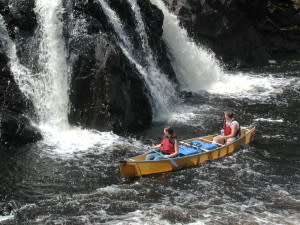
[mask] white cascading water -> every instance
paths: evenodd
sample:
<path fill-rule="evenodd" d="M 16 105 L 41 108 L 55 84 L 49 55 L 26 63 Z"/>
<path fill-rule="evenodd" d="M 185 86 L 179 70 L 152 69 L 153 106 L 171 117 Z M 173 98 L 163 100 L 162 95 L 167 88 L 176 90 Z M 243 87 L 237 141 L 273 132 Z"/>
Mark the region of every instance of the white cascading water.
<path fill-rule="evenodd" d="M 4 49 L 6 52 L 10 60 L 9 65 L 12 72 L 14 76 L 14 78 L 16 82 L 19 86 L 20 90 L 24 93 L 26 97 L 30 98 L 34 98 L 35 94 L 35 90 L 34 87 L 38 85 L 40 85 L 35 81 L 34 77 L 30 71 L 20 63 L 16 53 L 16 48 L 14 43 L 9 36 L 8 32 L 7 31 L 3 17 L 0 14 L 0 29 L 1 39 L 4 44 L 3 45 Z"/>
<path fill-rule="evenodd" d="M 185 90 L 195 92 L 205 89 L 214 83 L 223 73 L 221 68 L 213 53 L 209 52 L 203 48 L 196 45 L 188 36 L 187 31 L 179 26 L 179 21 L 176 16 L 169 11 L 161 0 L 151 0 L 152 3 L 162 10 L 164 15 L 163 32 L 163 39 L 167 45 L 172 65 L 176 73 L 182 89 Z"/>
<path fill-rule="evenodd" d="M 35 103 L 41 124 L 45 124 L 53 126 L 58 126 L 64 129 L 69 127 L 67 113 L 68 115 L 69 100 L 68 96 L 69 86 L 69 74 L 67 70 L 66 55 L 65 47 L 62 35 L 63 28 L 61 20 L 61 17 L 63 10 L 61 1 L 36 0 L 36 5 L 35 10 L 40 28 L 41 36 L 39 60 L 39 66 L 41 69 L 38 75 L 38 79 L 46 86 L 41 91 L 35 100 Z"/>
<path fill-rule="evenodd" d="M 270 96 L 275 95 L 282 92 L 285 87 L 291 85 L 296 81 L 293 78 L 289 79 L 282 77 L 277 77 L 272 75 L 266 76 L 266 74 L 259 75 L 239 73 L 233 74 L 224 72 L 220 64 L 213 53 L 195 44 L 188 36 L 187 32 L 184 28 L 180 27 L 178 18 L 168 10 L 162 0 L 149 0 L 155 5 L 162 10 L 164 15 L 163 32 L 163 38 L 167 46 L 172 65 L 175 71 L 182 90 L 197 92 L 204 90 L 212 94 L 222 95 L 233 98 L 246 98 L 265 101 Z"/>
<path fill-rule="evenodd" d="M 59 1 L 53 1 L 37 0 L 35 10 L 38 16 L 38 23 L 40 24 L 41 38 L 39 53 L 39 67 L 42 68 L 38 74 L 34 74 L 19 62 L 16 52 L 16 47 L 6 32 L 7 40 L 7 50 L 10 61 L 10 67 L 15 79 L 21 90 L 26 96 L 32 100 L 38 117 L 39 123 L 42 126 L 46 124 L 53 126 L 59 126 L 63 128 L 68 128 L 67 112 L 68 108 L 68 77 L 64 45 L 61 34 L 62 34 L 62 26 L 59 14 L 62 14 L 62 8 Z"/>
<path fill-rule="evenodd" d="M 166 75 L 161 72 L 158 68 L 158 66 L 154 59 L 150 46 L 149 47 L 147 36 L 142 19 L 139 8 L 135 0 L 130 0 L 129 2 L 135 14 L 137 23 L 136 32 L 140 35 L 142 43 L 142 49 L 134 49 L 132 44 L 128 35 L 123 28 L 122 23 L 116 13 L 109 7 L 108 3 L 104 0 L 99 0 L 102 8 L 107 16 L 115 31 L 119 39 L 119 46 L 128 59 L 134 64 L 144 79 L 148 89 L 152 98 L 150 99 L 154 113 L 154 118 L 159 120 L 162 119 L 172 111 L 172 107 L 176 98 L 176 92 L 174 87 L 172 83 L 168 80 Z M 146 60 L 146 66 L 142 66 L 140 60 L 139 55 L 134 52 L 141 52 L 143 56 Z"/>
<path fill-rule="evenodd" d="M 16 52 L 16 47 L 13 41 L 9 37 L 3 18 L 1 16 L 1 33 L 5 38 L 7 55 L 10 57 L 10 67 L 13 74 L 14 78 L 20 89 L 33 103 L 39 120 L 35 125 L 41 129 L 44 139 L 43 143 L 49 146 L 59 154 L 70 153 L 77 151 L 85 150 L 96 145 L 102 149 L 110 145 L 115 142 L 121 141 L 120 137 L 110 132 L 100 132 L 93 130 L 88 130 L 70 126 L 68 122 L 68 112 L 69 100 L 68 96 L 69 86 L 69 76 L 68 67 L 66 61 L 66 55 L 65 46 L 62 34 L 62 24 L 61 15 L 63 11 L 61 0 L 36 0 L 36 6 L 35 10 L 40 28 L 41 36 L 40 49 L 36 49 L 39 53 L 39 62 L 40 72 L 35 74 L 19 62 Z"/>

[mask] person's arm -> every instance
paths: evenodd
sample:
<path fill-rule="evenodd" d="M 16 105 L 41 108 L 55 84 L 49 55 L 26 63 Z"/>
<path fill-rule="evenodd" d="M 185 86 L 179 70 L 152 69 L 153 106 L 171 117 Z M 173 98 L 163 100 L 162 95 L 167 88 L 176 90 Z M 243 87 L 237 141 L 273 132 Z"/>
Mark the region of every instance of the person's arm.
<path fill-rule="evenodd" d="M 229 138 L 235 137 L 238 130 L 237 125 L 236 123 L 233 123 L 231 129 L 231 134 L 224 136 L 222 136 L 226 139 L 230 139 Z"/>
<path fill-rule="evenodd" d="M 159 149 L 161 145 L 162 144 L 158 144 L 158 145 L 148 147 L 152 149 L 154 148 L 155 149 Z"/>
<path fill-rule="evenodd" d="M 174 148 L 175 148 L 175 152 L 169 155 L 165 155 L 164 158 L 174 157 L 178 155 L 179 153 L 178 147 L 178 143 L 177 139 L 175 139 Z"/>

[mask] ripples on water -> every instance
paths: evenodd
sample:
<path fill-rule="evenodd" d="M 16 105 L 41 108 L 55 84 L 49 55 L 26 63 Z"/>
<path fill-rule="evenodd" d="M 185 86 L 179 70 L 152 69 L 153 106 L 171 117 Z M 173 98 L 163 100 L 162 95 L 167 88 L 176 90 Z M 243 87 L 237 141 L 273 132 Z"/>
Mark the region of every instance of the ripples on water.
<path fill-rule="evenodd" d="M 292 70 L 286 79 L 273 72 L 271 77 L 265 72 L 255 76 L 247 75 L 242 79 L 252 79 L 252 83 L 244 91 L 254 92 L 243 96 L 243 91 L 231 93 L 217 93 L 213 91 L 204 92 L 194 97 L 186 97 L 184 108 L 170 116 L 168 121 L 154 123 L 152 128 L 136 135 L 137 140 L 131 137 L 122 138 L 112 134 L 98 136 L 111 142 L 94 142 L 93 148 L 88 145 L 86 150 L 79 148 L 75 151 L 59 151 L 48 143 L 43 142 L 17 150 L 1 151 L 0 163 L 0 224 L 175 224 L 298 224 L 300 220 L 300 195 L 299 110 L 300 106 L 299 95 L 299 73 Z M 252 146 L 241 149 L 231 156 L 203 164 L 197 167 L 170 173 L 129 180 L 120 177 L 117 165 L 117 161 L 143 152 L 143 144 L 157 143 L 160 139 L 163 126 L 167 123 L 175 127 L 178 135 L 181 139 L 213 133 L 220 128 L 221 113 L 224 108 L 234 108 L 237 113 L 237 117 L 245 126 L 255 122 L 259 127 Z M 257 79 L 266 83 L 268 93 L 256 94 L 255 87 L 265 87 L 261 84 L 256 85 Z M 277 92 L 269 92 L 273 86 Z"/>

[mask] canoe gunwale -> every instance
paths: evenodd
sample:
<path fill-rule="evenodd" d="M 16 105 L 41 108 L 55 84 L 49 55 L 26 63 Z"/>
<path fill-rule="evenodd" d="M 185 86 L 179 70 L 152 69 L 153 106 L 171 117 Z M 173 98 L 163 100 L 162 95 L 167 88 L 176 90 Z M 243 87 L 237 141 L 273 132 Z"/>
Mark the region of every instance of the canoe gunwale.
<path fill-rule="evenodd" d="M 232 154 L 238 148 L 242 145 L 248 144 L 251 142 L 256 131 L 255 124 L 247 127 L 242 128 L 241 130 L 244 134 L 240 136 L 237 140 L 229 144 L 221 146 L 207 152 L 199 152 L 201 153 L 175 158 L 171 158 L 159 160 L 144 160 L 146 155 L 150 153 L 151 149 L 143 154 L 130 158 L 126 160 L 119 161 L 119 166 L 120 172 L 123 177 L 139 177 L 154 174 L 175 171 L 190 167 L 196 166 L 207 161 L 213 160 Z M 207 135 L 200 138 L 205 139 L 208 143 L 212 141 L 215 135 Z M 185 140 L 186 142 L 199 139 L 200 137 L 196 137 L 191 139 Z M 175 168 L 174 164 L 175 163 L 180 166 Z M 174 163 L 171 162 L 174 161 Z"/>
<path fill-rule="evenodd" d="M 179 157 L 172 158 L 168 159 L 154 160 L 135 160 L 132 158 L 125 160 L 119 161 L 119 163 L 127 163 L 125 162 L 132 163 L 150 163 L 148 162 L 154 163 L 158 163 L 172 160 L 176 161 L 178 159 L 185 159 L 193 157 L 211 153 L 218 151 L 223 148 L 226 148 L 234 144 L 239 141 L 243 138 L 245 137 L 254 130 L 257 128 L 254 126 L 250 126 L 242 129 L 240 130 L 246 130 L 245 134 L 241 136 L 236 140 L 233 142 L 226 145 L 221 146 L 217 148 L 206 152 L 202 152 L 195 154 Z M 181 142 L 186 142 L 194 140 L 198 138 L 202 138 L 216 136 L 218 135 L 208 135 L 206 136 L 197 137 L 190 139 L 184 140 Z M 148 151 L 143 154 L 139 155 L 140 156 L 145 155 L 150 153 L 152 151 Z M 139 156 L 136 156 L 133 158 L 137 157 Z M 210 141 L 208 140 L 207 140 L 208 142 Z"/>

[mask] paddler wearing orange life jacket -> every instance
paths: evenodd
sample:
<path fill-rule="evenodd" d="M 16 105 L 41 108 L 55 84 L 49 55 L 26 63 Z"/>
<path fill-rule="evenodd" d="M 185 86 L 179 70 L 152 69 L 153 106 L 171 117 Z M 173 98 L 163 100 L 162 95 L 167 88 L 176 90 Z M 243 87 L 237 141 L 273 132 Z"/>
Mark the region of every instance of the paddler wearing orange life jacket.
<path fill-rule="evenodd" d="M 240 126 L 238 122 L 233 118 L 233 112 L 231 111 L 226 111 L 224 112 L 223 129 L 220 131 L 224 134 L 222 135 L 217 136 L 213 139 L 213 143 L 224 144 L 228 144 L 233 142 L 238 139 L 238 138 L 240 134 Z"/>
<path fill-rule="evenodd" d="M 157 152 L 150 154 L 146 156 L 146 160 L 158 160 L 166 158 L 174 157 L 178 155 L 178 141 L 173 128 L 169 126 L 168 126 L 164 128 L 164 135 L 162 140 L 161 143 L 155 146 L 152 146 L 149 148 L 154 149 L 157 151 Z"/>

